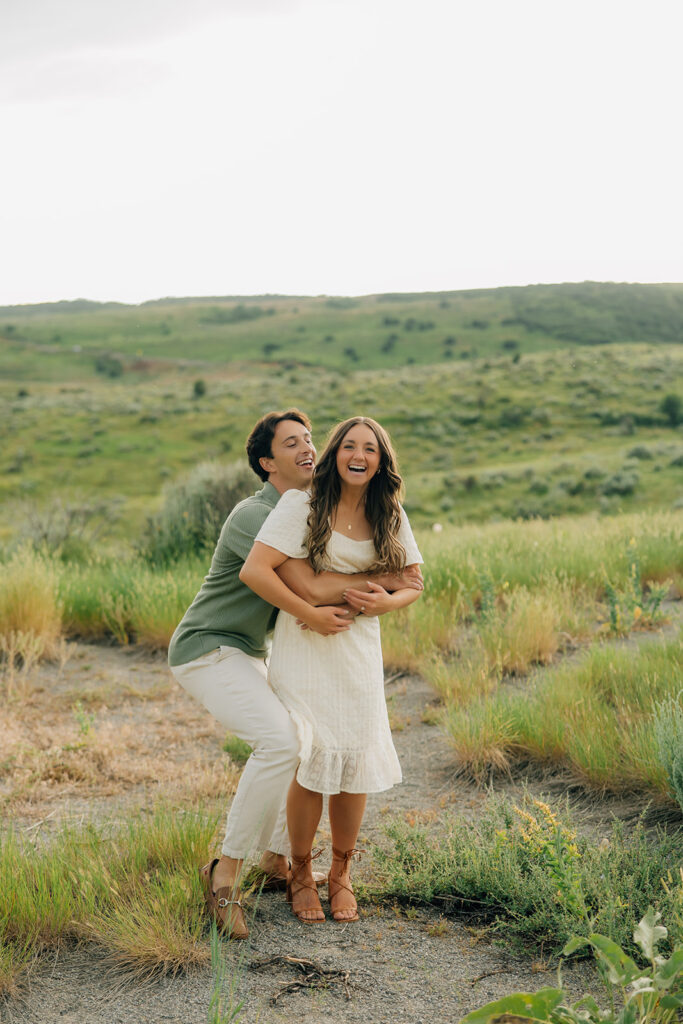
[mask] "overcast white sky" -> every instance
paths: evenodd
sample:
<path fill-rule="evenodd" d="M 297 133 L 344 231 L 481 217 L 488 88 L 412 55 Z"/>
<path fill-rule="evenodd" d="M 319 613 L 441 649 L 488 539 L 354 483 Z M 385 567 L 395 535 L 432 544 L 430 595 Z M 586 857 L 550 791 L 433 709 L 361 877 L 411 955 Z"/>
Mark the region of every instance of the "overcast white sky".
<path fill-rule="evenodd" d="M 134 302 L 169 295 L 281 293 L 334 294 L 450 289 L 569 280 L 683 281 L 683 224 L 681 144 L 683 3 L 677 0 L 181 0 L 2 0 L 0 7 L 0 304 L 83 297 Z"/>

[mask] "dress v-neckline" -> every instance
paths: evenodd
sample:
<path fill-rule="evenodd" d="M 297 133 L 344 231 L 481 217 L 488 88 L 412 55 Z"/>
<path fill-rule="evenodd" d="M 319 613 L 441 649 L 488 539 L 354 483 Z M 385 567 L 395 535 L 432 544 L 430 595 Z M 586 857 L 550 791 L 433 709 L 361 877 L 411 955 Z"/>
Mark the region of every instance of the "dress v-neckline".
<path fill-rule="evenodd" d="M 372 543 L 373 538 L 359 539 L 354 538 L 345 533 L 335 530 L 331 530 L 332 534 L 351 540 L 355 543 Z"/>

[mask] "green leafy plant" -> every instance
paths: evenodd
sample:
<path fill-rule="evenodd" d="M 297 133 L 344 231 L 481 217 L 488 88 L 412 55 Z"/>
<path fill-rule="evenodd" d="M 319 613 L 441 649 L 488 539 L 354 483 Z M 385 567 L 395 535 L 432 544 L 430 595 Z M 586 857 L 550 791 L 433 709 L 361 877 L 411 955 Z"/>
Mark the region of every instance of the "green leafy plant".
<path fill-rule="evenodd" d="M 597 959 L 598 971 L 605 987 L 610 1009 L 604 1012 L 592 996 L 585 996 L 575 1004 L 569 1004 L 562 986 L 561 963 L 558 972 L 558 988 L 544 988 L 533 994 L 517 993 L 488 1004 L 464 1017 L 459 1024 L 493 1024 L 498 1021 L 514 1021 L 518 1024 L 571 1024 L 669 1024 L 679 1019 L 678 1013 L 683 1006 L 683 946 L 677 946 L 668 960 L 658 953 L 658 944 L 668 936 L 667 928 L 660 924 L 661 914 L 650 907 L 633 932 L 633 938 L 649 966 L 642 968 L 615 942 L 604 935 L 593 933 L 586 937 L 574 937 L 564 946 L 563 955 L 568 956 L 585 947 L 591 947 Z"/>
<path fill-rule="evenodd" d="M 661 620 L 661 606 L 669 586 L 669 580 L 662 584 L 651 584 L 646 592 L 643 586 L 641 571 L 635 537 L 628 542 L 628 570 L 625 584 L 619 588 L 606 579 L 604 587 L 609 614 L 608 630 L 612 635 L 619 636 L 624 635 L 637 625 L 651 625 Z"/>
<path fill-rule="evenodd" d="M 72 707 L 73 714 L 78 726 L 80 734 L 84 739 L 88 737 L 92 730 L 95 722 L 96 717 L 94 713 L 86 711 L 81 701 L 77 700 Z"/>
<path fill-rule="evenodd" d="M 547 871 L 557 887 L 557 899 L 568 910 L 584 920 L 590 920 L 582 887 L 580 867 L 581 854 L 576 844 L 576 833 L 560 823 L 556 815 L 546 803 L 537 799 L 531 799 L 531 811 L 514 805 L 513 810 L 518 819 L 517 839 L 528 852 L 530 859 L 539 862 Z M 499 832 L 502 843 L 510 842 L 510 832 Z"/>
<path fill-rule="evenodd" d="M 479 591 L 480 589 L 479 611 L 481 618 L 485 619 L 490 616 L 495 609 L 496 603 L 496 594 L 495 585 L 491 573 L 487 570 L 481 570 L 478 575 Z"/>

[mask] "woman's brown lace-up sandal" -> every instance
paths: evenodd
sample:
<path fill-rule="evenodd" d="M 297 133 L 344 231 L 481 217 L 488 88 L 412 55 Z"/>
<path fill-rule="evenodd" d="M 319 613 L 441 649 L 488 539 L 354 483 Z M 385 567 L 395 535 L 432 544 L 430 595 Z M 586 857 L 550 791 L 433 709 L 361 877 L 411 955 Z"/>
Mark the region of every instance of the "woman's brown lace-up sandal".
<path fill-rule="evenodd" d="M 354 849 L 344 852 L 332 847 L 333 864 L 328 877 L 328 899 L 333 919 L 339 923 L 347 923 L 360 920 L 357 911 L 357 905 L 351 885 L 331 876 L 336 862 L 341 863 L 341 869 L 337 874 L 346 875 L 349 870 L 349 865 L 352 858 L 357 855 L 359 860 L 361 855 L 365 851 Z M 347 906 L 335 906 L 335 902 L 342 892 L 346 892 L 350 894 L 352 902 Z"/>
<path fill-rule="evenodd" d="M 242 940 L 248 938 L 249 932 L 245 919 L 240 899 L 236 897 L 237 887 L 228 886 L 213 890 L 212 877 L 218 858 L 216 858 L 199 870 L 207 906 L 220 931 L 224 932 L 229 938 Z"/>
<path fill-rule="evenodd" d="M 293 914 L 303 923 L 310 924 L 321 923 L 326 919 L 319 899 L 316 882 L 302 877 L 306 872 L 307 866 L 321 855 L 322 849 L 315 853 L 310 852 L 303 857 L 297 857 L 292 854 L 291 861 L 291 867 L 287 887 L 287 899 L 291 906 Z M 314 894 L 302 897 L 304 902 L 298 901 L 298 905 L 294 905 L 298 896 L 307 892 Z M 301 916 L 305 914 L 315 914 L 315 917 Z"/>
<path fill-rule="evenodd" d="M 266 871 L 259 866 L 255 866 L 245 875 L 244 882 L 244 886 L 252 886 L 256 889 L 264 892 L 281 891 L 286 891 L 291 870 L 291 863 L 290 861 L 287 875 L 283 875 Z M 324 872 L 314 871 L 312 873 L 317 886 L 325 885 L 327 882 L 327 876 Z"/>

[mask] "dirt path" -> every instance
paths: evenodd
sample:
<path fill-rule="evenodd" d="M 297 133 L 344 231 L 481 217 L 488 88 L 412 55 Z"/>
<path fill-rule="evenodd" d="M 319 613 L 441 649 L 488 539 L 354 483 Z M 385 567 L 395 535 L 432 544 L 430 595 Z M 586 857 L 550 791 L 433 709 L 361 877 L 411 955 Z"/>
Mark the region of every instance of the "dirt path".
<path fill-rule="evenodd" d="M 225 944 L 225 956 L 236 985 L 236 1000 L 244 1003 L 240 1018 L 243 1022 L 310 1021 L 361 1021 L 365 1024 L 408 1024 L 454 1022 L 475 1007 L 516 990 L 533 990 L 554 983 L 555 975 L 530 956 L 522 959 L 479 937 L 461 923 L 442 919 L 436 910 L 422 908 L 412 920 L 390 907 L 364 906 L 360 922 L 341 926 L 329 921 L 319 926 L 304 926 L 292 916 L 282 894 L 270 894 L 253 907 L 252 937 L 247 945 Z M 166 758 L 166 784 L 182 795 L 170 763 L 187 783 L 187 765 L 194 764 L 193 787 L 206 771 L 207 788 L 217 782 L 208 765 L 219 758 L 222 731 L 173 684 L 162 661 L 131 651 L 76 646 L 64 672 L 46 668 L 22 718 L 44 720 L 44 699 L 53 707 L 51 734 L 78 730 L 72 702 L 80 692 L 83 706 L 94 716 L 93 730 L 115 729 L 120 741 L 102 740 L 120 769 L 80 784 L 67 776 L 61 781 L 46 774 L 44 796 L 19 797 L 20 818 L 47 837 L 58 818 L 124 816 L 126 806 L 150 799 L 151 777 Z M 96 949 L 87 947 L 65 949 L 33 970 L 26 996 L 0 1008 L 1 1020 L 31 1024 L 201 1024 L 205 1024 L 213 985 L 211 970 L 134 986 L 106 970 Z M 480 790 L 453 777 L 451 750 L 443 734 L 422 721 L 423 710 L 434 698 L 433 692 L 418 678 L 388 680 L 387 691 L 395 741 L 404 772 L 405 783 L 389 792 L 370 797 L 361 844 L 381 838 L 382 821 L 391 813 L 436 820 L 446 806 L 475 816 L 487 797 Z M 251 970 L 256 962 L 285 956 L 313 960 L 326 968 L 349 972 L 348 999 L 342 985 L 332 981 L 327 988 L 282 994 L 274 1006 L 270 1000 L 298 974 L 291 964 L 271 963 L 264 971 Z M 564 970 L 565 981 L 577 997 L 596 985 L 590 966 L 581 965 Z M 133 736 L 151 760 L 136 778 L 120 750 L 129 746 Z M 356 870 L 357 877 L 368 877 L 372 860 L 367 856 Z M 322 820 L 319 841 L 329 850 L 328 821 Z M 504 787 L 515 793 L 522 786 L 508 781 Z M 40 755 L 50 764 L 50 747 Z M 58 811 L 45 820 L 47 806 Z"/>

